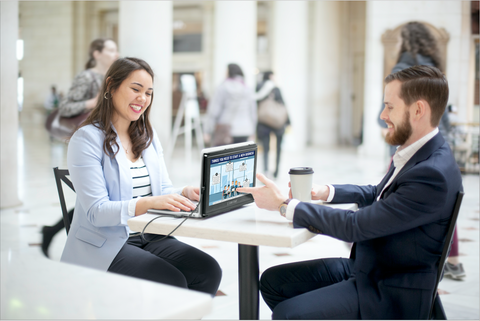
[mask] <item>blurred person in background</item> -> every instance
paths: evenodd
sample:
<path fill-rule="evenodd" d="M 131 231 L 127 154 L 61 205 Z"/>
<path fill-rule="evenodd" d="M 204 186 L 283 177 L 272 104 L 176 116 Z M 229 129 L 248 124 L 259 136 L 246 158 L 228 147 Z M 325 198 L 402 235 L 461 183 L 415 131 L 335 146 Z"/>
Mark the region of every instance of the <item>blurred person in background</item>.
<path fill-rule="evenodd" d="M 425 25 L 419 22 L 409 22 L 402 27 L 401 34 L 401 39 L 400 48 L 396 65 L 392 69 L 391 73 L 394 73 L 412 66 L 421 65 L 433 66 L 444 72 L 441 63 L 441 59 L 436 40 L 434 37 Z M 388 130 L 387 126 L 383 120 L 381 120 L 380 115 L 384 108 L 383 102 L 377 119 L 377 120 L 382 129 L 382 134 L 384 138 Z M 392 157 L 398 147 L 390 145 L 390 155 Z M 439 130 L 442 131 L 442 119 Z"/>
<path fill-rule="evenodd" d="M 435 38 L 424 24 L 419 22 L 413 21 L 404 25 L 401 31 L 401 45 L 396 65 L 392 69 L 391 73 L 395 73 L 404 69 L 417 65 L 421 65 L 434 66 L 444 73 L 441 62 L 441 56 L 439 51 L 437 42 Z M 463 266 L 458 259 L 458 237 L 456 228 L 454 234 L 451 250 L 445 266 L 445 276 L 455 279 L 460 279 L 466 276 Z M 446 109 L 441 119 L 438 127 L 440 132 L 446 141 L 448 141 L 449 132 L 451 127 L 448 113 L 448 109 Z M 385 136 L 388 131 L 387 124 L 379 117 L 384 108 L 383 103 L 377 120 L 382 129 L 382 135 Z M 390 145 L 390 156 L 393 158 L 398 146 L 394 146 Z"/>
<path fill-rule="evenodd" d="M 257 127 L 257 135 L 262 144 L 264 152 L 264 170 L 266 174 L 268 170 L 269 157 L 268 156 L 270 148 L 270 135 L 273 131 L 276 137 L 276 161 L 275 170 L 272 177 L 277 178 L 279 167 L 281 152 L 281 145 L 286 126 L 290 124 L 289 117 L 287 120 L 280 128 L 275 128 L 267 124 L 262 123 L 259 119 Z M 271 95 L 273 95 L 273 99 L 280 104 L 285 105 L 283 99 L 280 89 L 277 86 L 274 81 L 274 75 L 272 71 L 268 71 L 263 74 L 263 79 L 261 83 L 259 83 L 256 89 L 255 99 L 259 105 Z"/>
<path fill-rule="evenodd" d="M 60 115 L 66 117 L 73 117 L 93 109 L 97 103 L 99 90 L 105 74 L 114 61 L 118 59 L 119 55 L 116 44 L 113 40 L 104 38 L 94 40 L 90 45 L 89 52 L 89 59 L 83 71 L 76 75 L 70 88 L 64 100 L 60 104 Z"/>
<path fill-rule="evenodd" d="M 50 92 L 47 97 L 44 103 L 44 106 L 47 111 L 47 113 L 49 113 L 53 110 L 59 107 L 60 96 L 57 94 L 57 90 L 55 85 L 52 85 L 50 89 Z"/>
<path fill-rule="evenodd" d="M 97 104 L 100 88 L 104 78 L 105 74 L 114 61 L 118 59 L 119 55 L 116 44 L 113 40 L 105 38 L 100 38 L 92 41 L 89 48 L 89 59 L 86 64 L 85 69 L 76 75 L 66 97 L 60 101 L 59 108 L 59 114 L 63 117 L 74 117 L 91 111 Z M 56 233 L 57 233 L 65 227 L 64 222 L 62 217 L 54 226 L 43 226 L 42 231 L 42 251 L 48 258 L 48 250 L 51 242 Z M 68 212 L 71 222 L 73 216 L 74 208 Z"/>
<path fill-rule="evenodd" d="M 244 75 L 242 70 L 239 65 L 233 63 L 228 65 L 227 70 L 227 78 L 216 90 L 208 106 L 204 140 L 212 146 L 226 145 L 225 144 L 246 142 L 248 139 L 253 140 L 257 123 L 257 110 L 253 92 L 244 82 Z"/>

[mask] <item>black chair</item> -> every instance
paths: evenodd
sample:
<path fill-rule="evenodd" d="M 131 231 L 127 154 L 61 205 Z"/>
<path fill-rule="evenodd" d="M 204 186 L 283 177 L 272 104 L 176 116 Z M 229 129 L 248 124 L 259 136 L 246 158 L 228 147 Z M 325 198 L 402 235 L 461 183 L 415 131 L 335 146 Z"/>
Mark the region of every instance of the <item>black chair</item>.
<path fill-rule="evenodd" d="M 68 235 L 71 223 L 68 213 L 67 209 L 62 185 L 62 181 L 75 192 L 74 186 L 70 179 L 69 180 L 66 176 L 70 175 L 68 169 L 59 169 L 58 167 L 54 167 L 54 172 L 58 193 L 61 206 L 64 223 L 67 234 Z"/>
<path fill-rule="evenodd" d="M 434 290 L 429 316 L 428 320 L 447 320 L 446 315 L 440 300 L 437 295 L 438 285 L 442 278 L 445 264 L 448 255 L 450 251 L 453 235 L 457 220 L 464 193 L 460 191 L 457 195 L 457 197 L 453 211 L 453 213 L 450 219 L 449 227 L 447 232 L 443 249 L 441 257 L 439 261 L 439 268 L 438 268 L 436 284 Z"/>

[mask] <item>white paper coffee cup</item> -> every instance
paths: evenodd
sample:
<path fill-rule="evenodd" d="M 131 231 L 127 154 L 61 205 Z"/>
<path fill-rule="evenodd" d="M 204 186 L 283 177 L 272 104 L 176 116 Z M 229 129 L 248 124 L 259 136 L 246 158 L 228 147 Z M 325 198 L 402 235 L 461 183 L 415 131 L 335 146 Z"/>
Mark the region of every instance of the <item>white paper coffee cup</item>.
<path fill-rule="evenodd" d="M 291 186 L 292 197 L 299 200 L 303 202 L 311 202 L 311 193 L 313 176 L 314 170 L 310 167 L 295 167 L 290 169 L 289 173 Z"/>

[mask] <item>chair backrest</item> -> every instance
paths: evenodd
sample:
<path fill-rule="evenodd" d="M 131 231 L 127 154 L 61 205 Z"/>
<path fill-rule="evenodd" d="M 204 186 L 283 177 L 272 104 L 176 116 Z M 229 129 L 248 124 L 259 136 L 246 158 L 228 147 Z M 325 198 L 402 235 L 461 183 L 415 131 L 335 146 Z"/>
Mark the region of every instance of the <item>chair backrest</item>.
<path fill-rule="evenodd" d="M 463 191 L 458 192 L 452 215 L 450 221 L 443 248 L 441 257 L 440 257 L 438 269 L 436 282 L 434 290 L 433 297 L 431 304 L 431 307 L 428 319 L 432 319 L 432 314 L 434 310 L 435 305 L 435 301 L 437 296 L 438 285 L 441 280 L 443 273 L 445 262 L 449 253 L 452 241 L 454 231 L 460 208 L 464 194 Z"/>
<path fill-rule="evenodd" d="M 75 192 L 73 184 L 67 177 L 69 173 L 68 169 L 60 169 L 56 167 L 52 170 L 54 170 L 54 174 L 56 182 L 59 198 L 61 206 L 64 223 L 67 234 L 68 234 L 70 228 L 71 222 L 68 213 L 67 209 L 62 185 L 62 181 Z"/>

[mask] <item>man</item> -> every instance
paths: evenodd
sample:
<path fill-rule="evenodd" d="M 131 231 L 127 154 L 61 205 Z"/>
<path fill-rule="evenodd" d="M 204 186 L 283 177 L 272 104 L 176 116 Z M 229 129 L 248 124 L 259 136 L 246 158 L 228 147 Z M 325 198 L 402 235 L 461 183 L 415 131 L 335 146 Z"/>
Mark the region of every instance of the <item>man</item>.
<path fill-rule="evenodd" d="M 222 193 L 223 199 L 226 199 L 227 197 L 227 185 L 224 185 L 224 190 L 223 188 Z"/>
<path fill-rule="evenodd" d="M 273 312 L 273 319 L 424 319 L 428 316 L 440 258 L 448 224 L 458 192 L 463 190 L 460 173 L 448 145 L 438 131 L 438 124 L 448 101 L 448 84 L 443 74 L 435 67 L 415 66 L 390 75 L 386 78 L 385 97 L 385 107 L 381 117 L 388 124 L 387 143 L 399 146 L 394 158 L 394 164 L 378 186 L 331 185 L 327 186 L 312 186 L 312 199 L 340 203 L 354 202 L 358 204 L 359 210 L 355 212 L 287 199 L 272 182 L 260 174 L 256 176 L 266 186 L 253 188 L 242 188 L 241 192 L 252 193 L 258 206 L 271 210 L 279 210 L 287 218 L 293 220 L 294 227 L 306 227 L 312 232 L 324 234 L 349 242 L 355 242 L 350 258 L 333 258 L 294 263 L 273 267 L 263 273 L 260 284 L 262 296 Z"/>

